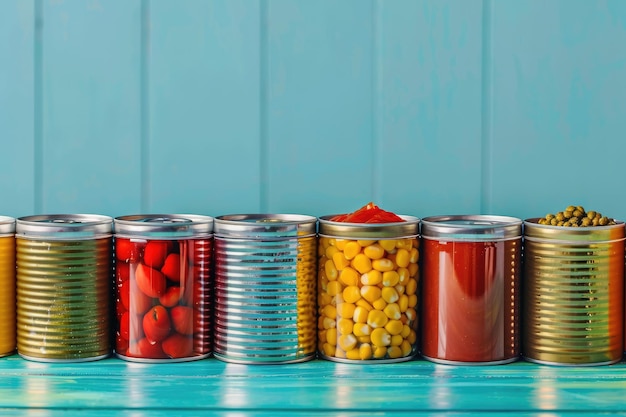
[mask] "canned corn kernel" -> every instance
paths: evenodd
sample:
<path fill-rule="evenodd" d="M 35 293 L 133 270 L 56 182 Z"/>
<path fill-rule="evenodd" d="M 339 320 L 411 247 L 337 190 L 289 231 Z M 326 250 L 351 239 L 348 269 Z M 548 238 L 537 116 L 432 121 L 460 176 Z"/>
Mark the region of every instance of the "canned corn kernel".
<path fill-rule="evenodd" d="M 215 221 L 216 302 L 215 321 L 215 357 L 226 362 L 258 364 L 303 362 L 314 358 L 316 337 L 315 333 L 316 313 L 315 307 L 316 235 L 316 218 L 304 215 L 284 214 L 243 214 L 217 217 Z"/>
<path fill-rule="evenodd" d="M 522 233 L 522 220 L 516 218 L 486 215 L 429 216 L 422 220 L 423 255 L 423 279 L 422 354 L 425 358 L 434 362 L 450 364 L 475 364 L 480 365 L 508 363 L 519 359 L 520 349 L 519 318 L 520 308 Z"/>
<path fill-rule="evenodd" d="M 0 216 L 0 357 L 11 354 L 15 351 L 16 345 L 16 330 L 15 267 L 15 219 L 10 217 Z"/>
<path fill-rule="evenodd" d="M 576 228 L 540 225 L 537 218 L 524 221 L 524 262 L 523 355 L 528 361 L 556 365 L 604 365 L 620 361 L 623 355 L 624 333 L 624 274 L 625 226 L 622 221 L 614 225 Z"/>
<path fill-rule="evenodd" d="M 116 334 L 115 351 L 117 356 L 127 361 L 156 363 L 198 360 L 210 356 L 212 349 L 211 326 L 212 291 L 211 275 L 213 244 L 213 217 L 185 214 L 165 215 L 134 215 L 118 217 L 114 220 L 115 242 Z"/>
<path fill-rule="evenodd" d="M 419 286 L 419 219 L 411 216 L 399 216 L 406 221 L 397 223 L 358 224 L 331 221 L 332 216 L 324 216 L 319 219 L 318 268 L 318 351 L 322 358 L 339 362 L 373 362 L 380 363 L 406 361 L 417 355 L 417 345 Z"/>
<path fill-rule="evenodd" d="M 26 359 L 45 362 L 79 362 L 96 360 L 109 356 L 111 349 L 110 312 L 112 260 L 111 256 L 112 240 L 112 217 L 87 214 L 69 215 L 45 215 L 17 218 L 16 228 L 17 302 L 17 353 Z"/>

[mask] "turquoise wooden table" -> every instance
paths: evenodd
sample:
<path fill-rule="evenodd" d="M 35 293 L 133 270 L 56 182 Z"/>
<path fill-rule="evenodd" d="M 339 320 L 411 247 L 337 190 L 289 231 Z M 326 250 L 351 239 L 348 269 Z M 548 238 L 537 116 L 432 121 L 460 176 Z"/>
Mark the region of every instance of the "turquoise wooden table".
<path fill-rule="evenodd" d="M 213 358 L 188 363 L 156 364 L 128 363 L 115 358 L 80 364 L 49 364 L 26 361 L 15 355 L 0 359 L 0 415 L 31 416 L 62 415 L 68 417 L 81 415 L 166 416 L 216 415 L 221 416 L 291 416 L 327 414 L 347 416 L 378 415 L 428 415 L 444 413 L 460 416 L 474 414 L 494 416 L 501 415 L 626 415 L 626 363 L 599 367 L 554 367 L 521 362 L 497 366 L 454 366 L 434 364 L 420 359 L 396 364 L 364 365 L 343 364 L 320 360 L 288 365 L 258 365 L 250 366 L 225 363 Z"/>

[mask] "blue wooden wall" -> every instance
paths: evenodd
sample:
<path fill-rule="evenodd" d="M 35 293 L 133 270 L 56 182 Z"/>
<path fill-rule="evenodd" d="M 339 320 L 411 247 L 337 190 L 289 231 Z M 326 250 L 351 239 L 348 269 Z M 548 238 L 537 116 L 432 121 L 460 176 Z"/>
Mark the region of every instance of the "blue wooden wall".
<path fill-rule="evenodd" d="M 0 0 L 0 215 L 20 216 L 38 213 L 100 213 L 114 216 L 139 212 L 192 212 L 215 215 L 239 212 L 292 212 L 319 215 L 352 210 L 371 200 L 390 210 L 422 217 L 439 214 L 493 213 L 528 218 L 559 210 L 572 203 L 626 220 L 625 163 L 626 137 L 626 0 L 181 0 Z"/>

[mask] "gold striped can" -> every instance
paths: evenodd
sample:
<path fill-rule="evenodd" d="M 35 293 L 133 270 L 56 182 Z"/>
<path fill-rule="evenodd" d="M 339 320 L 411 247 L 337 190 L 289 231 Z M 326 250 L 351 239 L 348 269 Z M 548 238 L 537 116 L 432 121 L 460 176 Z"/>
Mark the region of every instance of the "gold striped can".
<path fill-rule="evenodd" d="M 625 227 L 623 222 L 608 226 L 584 227 L 577 228 L 542 225 L 538 224 L 538 217 L 524 221 L 524 262 L 522 338 L 523 354 L 526 359 L 533 362 L 557 365 L 603 365 L 617 362 L 622 359 L 624 339 L 624 293 Z"/>
<path fill-rule="evenodd" d="M 16 224 L 17 306 L 17 350 L 19 355 L 26 359 L 43 362 L 78 362 L 98 360 L 111 354 L 112 243 L 112 217 L 87 214 L 62 214 L 19 217 Z"/>
<path fill-rule="evenodd" d="M 15 288 L 15 219 L 10 217 L 0 216 L 0 357 L 11 354 L 15 351 L 16 345 L 16 311 Z"/>
<path fill-rule="evenodd" d="M 257 364 L 301 362 L 315 358 L 316 342 L 316 230 L 317 219 L 311 216 L 290 214 L 244 214 L 216 217 L 215 222 L 215 288 L 214 357 L 227 362 Z"/>

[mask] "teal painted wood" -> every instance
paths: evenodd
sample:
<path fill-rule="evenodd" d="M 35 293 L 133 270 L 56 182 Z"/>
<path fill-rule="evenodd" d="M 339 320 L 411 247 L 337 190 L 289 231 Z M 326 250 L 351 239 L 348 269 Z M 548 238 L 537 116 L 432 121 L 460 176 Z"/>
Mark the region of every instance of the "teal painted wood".
<path fill-rule="evenodd" d="M 266 98 L 266 156 L 267 184 L 265 188 L 266 210 L 270 212 L 297 212 L 316 215 L 323 215 L 354 210 L 374 198 L 373 180 L 372 93 L 373 84 L 372 71 L 373 23 L 372 2 L 357 0 L 338 2 L 328 0 L 313 2 L 300 2 L 278 0 L 267 3 L 267 59 L 265 71 L 267 85 Z"/>
<path fill-rule="evenodd" d="M 374 176 L 377 199 L 391 210 L 421 217 L 440 214 L 478 213 L 481 209 L 481 168 L 483 163 L 481 152 L 481 86 L 482 10 L 480 1 L 417 2 L 416 1 L 377 2 L 376 95 L 375 127 L 377 170 Z"/>
<path fill-rule="evenodd" d="M 149 193 L 145 208 L 152 212 L 192 212 L 213 215 L 241 212 L 258 212 L 260 208 L 260 84 L 259 74 L 260 56 L 260 2 L 222 0 L 209 2 L 200 0 L 173 3 L 168 1 L 153 1 L 149 3 L 149 20 L 150 30 L 148 71 L 146 75 L 149 79 L 149 164 L 148 181 Z"/>
<path fill-rule="evenodd" d="M 491 18 L 492 78 L 492 184 L 493 202 L 491 211 L 525 217 L 540 217 L 549 212 L 561 210 L 570 204 L 580 204 L 589 209 L 593 208 L 621 219 L 626 219 L 626 201 L 617 184 L 623 176 L 623 156 L 626 151 L 626 100 L 626 3 L 618 0 L 592 2 L 563 0 L 559 1 L 492 2 Z"/>
<path fill-rule="evenodd" d="M 140 9 L 140 0 L 116 0 L 104 2 L 86 2 L 78 0 L 60 2 L 45 0 L 43 4 L 43 57 L 42 78 L 43 134 L 41 146 L 42 157 L 43 203 L 41 208 L 43 212 L 87 212 L 114 215 L 121 211 L 135 211 L 139 209 L 141 180 L 140 117 Z"/>
<path fill-rule="evenodd" d="M 35 135 L 34 112 L 34 80 L 35 8 L 34 1 L 15 1 L 4 1 L 0 7 L 0 153 L 2 160 L 0 164 L 0 193 L 2 197 L 0 205 L 0 214 L 16 217 L 32 213 L 35 209 Z"/>
<path fill-rule="evenodd" d="M 437 412 L 457 413 L 461 415 L 487 413 L 491 415 L 542 413 L 549 415 L 566 413 L 575 415 L 594 414 L 615 414 L 625 412 L 626 368 L 625 363 L 601 367 L 550 367 L 521 362 L 498 366 L 459 366 L 437 365 L 421 360 L 386 365 L 360 365 L 342 364 L 319 360 L 299 364 L 252 366 L 227 364 L 212 358 L 195 362 L 157 365 L 128 363 L 113 358 L 91 363 L 71 364 L 45 364 L 25 361 L 16 356 L 0 359 L 0 410 L 26 414 L 27 408 L 75 413 L 82 411 L 96 415 L 108 415 L 123 411 L 137 415 L 162 415 L 168 411 L 172 413 L 214 412 L 218 415 L 237 412 L 246 415 L 281 413 L 292 415 L 330 412 L 351 415 L 369 415 L 385 413 L 403 415 L 421 415 Z"/>

